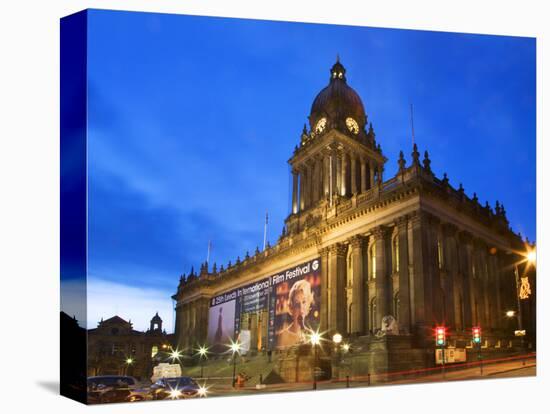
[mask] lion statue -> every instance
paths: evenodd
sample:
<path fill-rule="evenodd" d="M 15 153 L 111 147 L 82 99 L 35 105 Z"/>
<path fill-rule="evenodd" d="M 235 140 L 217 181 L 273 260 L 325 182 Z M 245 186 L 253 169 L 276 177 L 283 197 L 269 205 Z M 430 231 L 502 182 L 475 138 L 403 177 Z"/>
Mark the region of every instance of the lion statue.
<path fill-rule="evenodd" d="M 377 336 L 394 335 L 398 335 L 399 333 L 399 329 L 397 321 L 394 316 L 390 315 L 387 315 L 382 318 L 381 325 L 381 329 L 377 332 Z"/>

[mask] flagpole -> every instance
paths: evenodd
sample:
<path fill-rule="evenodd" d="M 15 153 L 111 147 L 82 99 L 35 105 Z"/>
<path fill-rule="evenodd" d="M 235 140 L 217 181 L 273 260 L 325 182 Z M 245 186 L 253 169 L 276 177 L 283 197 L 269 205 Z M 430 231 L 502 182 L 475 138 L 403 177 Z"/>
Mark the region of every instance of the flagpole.
<path fill-rule="evenodd" d="M 266 215 L 264 227 L 264 235 L 263 250 L 265 250 L 267 241 L 267 233 L 268 217 L 268 213 L 266 210 Z"/>

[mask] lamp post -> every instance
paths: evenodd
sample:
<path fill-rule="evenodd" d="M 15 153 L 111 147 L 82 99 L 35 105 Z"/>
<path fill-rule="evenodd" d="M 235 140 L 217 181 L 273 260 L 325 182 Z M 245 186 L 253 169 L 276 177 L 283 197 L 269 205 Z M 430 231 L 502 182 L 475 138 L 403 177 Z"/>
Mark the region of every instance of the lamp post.
<path fill-rule="evenodd" d="M 522 305 L 521 301 L 529 298 L 530 294 L 531 294 L 527 275 L 520 280 L 520 276 L 517 262 L 514 266 L 514 271 L 516 287 L 517 313 L 518 329 L 521 340 L 521 349 L 524 350 L 524 336 L 525 334 L 523 326 Z M 523 263 L 526 263 L 525 274 L 529 266 L 536 268 L 536 247 L 532 247 L 528 245 L 526 253 L 523 254 L 524 258 Z M 522 291 L 522 284 L 526 281 L 527 288 Z"/>
<path fill-rule="evenodd" d="M 201 346 L 198 351 L 200 359 L 201 369 L 201 378 L 204 378 L 204 373 L 203 375 L 204 367 L 204 361 L 207 357 L 208 349 L 206 346 Z"/>
<path fill-rule="evenodd" d="M 343 339 L 341 334 L 339 333 L 335 333 L 332 338 L 333 343 L 334 343 L 337 354 L 336 365 L 338 370 L 337 372 L 338 374 L 337 376 L 339 379 L 340 375 L 341 353 L 341 350 L 340 345 Z"/>
<path fill-rule="evenodd" d="M 314 353 L 313 366 L 313 390 L 317 390 L 317 376 L 316 371 L 317 365 L 318 353 L 317 349 L 320 344 L 321 338 L 321 334 L 320 336 L 319 332 L 315 332 L 311 334 L 310 338 L 310 342 L 313 348 Z"/>
<path fill-rule="evenodd" d="M 347 370 L 346 383 L 346 387 L 349 388 L 350 386 L 350 379 L 352 368 L 351 362 L 351 358 L 349 358 L 347 364 L 348 369 Z M 342 346 L 342 347 L 344 354 L 348 354 L 350 350 L 350 346 L 348 343 L 344 343 Z"/>
<path fill-rule="evenodd" d="M 235 388 L 236 380 L 236 358 L 237 354 L 240 354 L 240 343 L 237 341 L 233 342 L 231 342 L 230 347 L 231 352 L 232 350 L 233 358 L 233 368 L 232 383 L 232 387 Z"/>
<path fill-rule="evenodd" d="M 517 324 L 518 330 L 521 334 L 523 330 L 522 312 L 522 308 L 520 292 L 521 288 L 519 272 L 518 266 L 516 263 L 514 267 L 514 272 L 516 287 L 516 291 L 517 311 L 516 316 L 517 314 Z M 520 337 L 520 346 L 523 353 L 524 347 L 524 337 L 522 334 Z"/>
<path fill-rule="evenodd" d="M 128 375 L 129 367 L 134 361 L 133 358 L 129 357 L 125 359 L 125 375 Z"/>

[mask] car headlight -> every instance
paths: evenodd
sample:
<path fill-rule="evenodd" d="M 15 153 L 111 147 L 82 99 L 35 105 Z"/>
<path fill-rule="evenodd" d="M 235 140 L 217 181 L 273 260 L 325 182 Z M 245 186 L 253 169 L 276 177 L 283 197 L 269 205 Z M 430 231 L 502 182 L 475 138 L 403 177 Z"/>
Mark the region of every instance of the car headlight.
<path fill-rule="evenodd" d="M 169 393 L 169 397 L 172 399 L 176 399 L 180 398 L 182 394 L 180 390 L 176 389 L 171 389 Z"/>

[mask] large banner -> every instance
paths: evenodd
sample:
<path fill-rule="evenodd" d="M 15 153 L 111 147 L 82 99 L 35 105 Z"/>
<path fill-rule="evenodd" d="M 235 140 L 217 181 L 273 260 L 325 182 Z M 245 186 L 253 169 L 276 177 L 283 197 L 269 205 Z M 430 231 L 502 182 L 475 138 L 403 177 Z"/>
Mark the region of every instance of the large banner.
<path fill-rule="evenodd" d="M 283 348 L 307 342 L 311 333 L 319 328 L 320 316 L 320 260 L 316 259 L 301 265 L 272 276 L 272 315 L 273 324 L 268 325 L 273 328 L 268 336 L 271 348 Z"/>
<path fill-rule="evenodd" d="M 267 311 L 268 319 L 267 327 L 268 349 L 284 348 L 306 342 L 310 333 L 318 329 L 320 313 L 320 259 L 314 259 L 253 283 L 216 296 L 211 301 L 209 316 L 208 341 L 214 352 L 221 352 L 228 349 L 227 344 L 239 336 L 241 329 L 241 319 L 244 314 L 254 314 L 258 312 Z M 264 334 L 259 331 L 258 335 Z"/>

